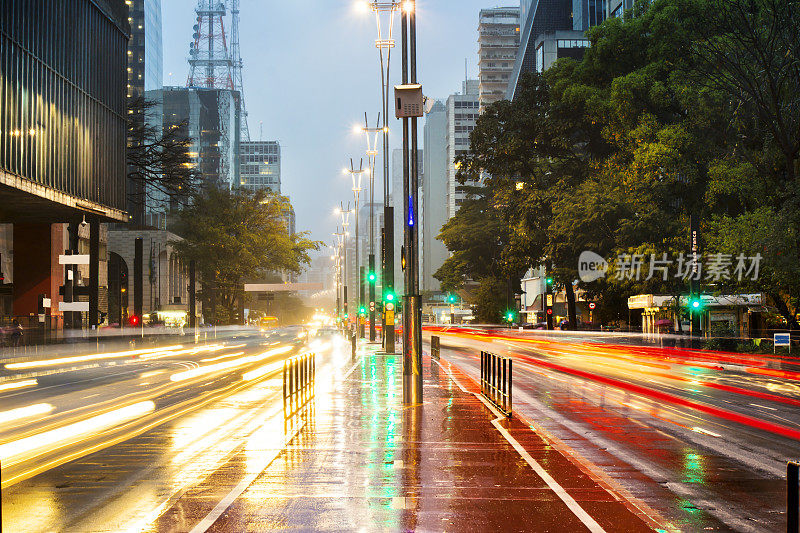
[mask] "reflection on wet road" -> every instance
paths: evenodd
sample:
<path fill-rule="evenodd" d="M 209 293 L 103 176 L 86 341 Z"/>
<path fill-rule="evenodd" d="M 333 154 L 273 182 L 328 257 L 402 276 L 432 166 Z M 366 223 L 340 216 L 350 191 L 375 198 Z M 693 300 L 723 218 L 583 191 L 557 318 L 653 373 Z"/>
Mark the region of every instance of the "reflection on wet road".
<path fill-rule="evenodd" d="M 702 530 L 775 531 L 785 529 L 785 462 L 800 455 L 800 359 L 792 357 L 749 355 L 619 344 L 612 338 L 574 334 L 551 335 L 506 330 L 491 332 L 467 331 L 441 332 L 443 359 L 451 360 L 474 376 L 479 375 L 479 350 L 487 350 L 514 357 L 514 407 L 537 428 L 627 491 L 668 518 L 676 529 L 693 531 Z"/>

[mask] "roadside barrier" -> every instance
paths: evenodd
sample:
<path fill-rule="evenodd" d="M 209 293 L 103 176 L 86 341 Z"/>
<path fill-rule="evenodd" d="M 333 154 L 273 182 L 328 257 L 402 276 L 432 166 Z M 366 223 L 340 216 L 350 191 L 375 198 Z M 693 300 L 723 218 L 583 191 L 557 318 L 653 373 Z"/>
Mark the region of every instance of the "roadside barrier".
<path fill-rule="evenodd" d="M 787 462 L 787 533 L 800 533 L 800 462 L 794 461 Z"/>
<path fill-rule="evenodd" d="M 283 394 L 284 412 L 285 416 L 292 416 L 310 400 L 314 395 L 315 367 L 315 353 L 307 352 L 288 359 L 284 361 L 283 370 Z"/>
<path fill-rule="evenodd" d="M 438 360 L 440 359 L 440 337 L 436 336 L 431 336 L 431 357 Z"/>
<path fill-rule="evenodd" d="M 512 387 L 513 363 L 511 357 L 503 357 L 487 352 L 481 351 L 481 393 L 507 416 L 511 416 L 512 410 Z"/>

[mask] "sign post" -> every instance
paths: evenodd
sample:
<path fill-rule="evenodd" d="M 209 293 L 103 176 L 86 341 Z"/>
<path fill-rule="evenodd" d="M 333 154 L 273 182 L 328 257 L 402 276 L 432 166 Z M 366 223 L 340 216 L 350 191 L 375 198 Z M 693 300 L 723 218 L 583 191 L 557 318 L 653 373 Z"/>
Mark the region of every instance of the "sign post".
<path fill-rule="evenodd" d="M 775 354 L 777 346 L 786 346 L 791 354 L 791 338 L 790 333 L 774 333 L 774 342 L 773 351 Z"/>

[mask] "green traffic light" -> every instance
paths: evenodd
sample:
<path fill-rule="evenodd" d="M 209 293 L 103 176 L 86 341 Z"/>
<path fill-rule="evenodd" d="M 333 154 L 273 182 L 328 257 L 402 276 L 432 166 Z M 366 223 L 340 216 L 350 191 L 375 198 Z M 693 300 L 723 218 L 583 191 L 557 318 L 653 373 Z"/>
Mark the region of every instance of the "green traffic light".
<path fill-rule="evenodd" d="M 368 276 L 368 280 L 371 281 L 375 281 L 376 279 L 376 274 L 372 272 L 370 272 Z"/>
<path fill-rule="evenodd" d="M 700 307 L 700 301 L 698 300 L 694 300 L 692 303 L 692 307 L 696 309 Z"/>
<path fill-rule="evenodd" d="M 395 296 L 393 293 L 389 292 L 388 294 L 387 292 L 384 298 L 384 299 L 389 302 L 394 301 Z"/>
<path fill-rule="evenodd" d="M 547 277 L 546 280 L 546 284 L 548 285 L 552 285 L 553 283 L 553 278 L 551 277 Z"/>

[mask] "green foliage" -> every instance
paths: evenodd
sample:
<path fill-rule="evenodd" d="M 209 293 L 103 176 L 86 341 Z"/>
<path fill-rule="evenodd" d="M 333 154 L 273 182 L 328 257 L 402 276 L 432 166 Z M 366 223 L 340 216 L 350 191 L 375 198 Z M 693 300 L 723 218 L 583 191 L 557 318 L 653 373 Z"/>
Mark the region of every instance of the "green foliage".
<path fill-rule="evenodd" d="M 302 265 L 310 263 L 309 252 L 318 249 L 319 243 L 309 240 L 305 233 L 293 234 L 288 231 L 288 214 L 291 207 L 287 198 L 262 190 L 254 194 L 242 189 L 232 191 L 215 188 L 205 188 L 192 197 L 191 203 L 180 212 L 176 231 L 183 238 L 172 243 L 185 263 L 195 259 L 202 287 L 200 296 L 207 320 L 217 324 L 231 323 L 249 298 L 243 291 L 244 282 L 262 281 L 268 276 L 281 272 L 299 273 Z"/>
<path fill-rule="evenodd" d="M 488 107 L 471 134 L 471 152 L 457 159 L 460 183 L 469 184 L 481 176 L 485 187 L 446 224 L 440 236 L 453 254 L 437 274 L 445 290 L 456 290 L 468 279 L 480 280 L 482 302 L 490 302 L 488 279 L 504 279 L 530 267 L 545 266 L 561 287 L 576 280 L 578 255 L 589 249 L 612 260 L 624 252 L 675 256 L 689 251 L 689 215 L 700 217 L 705 254 L 763 255 L 761 278 L 757 281 L 722 280 L 702 287 L 706 292 L 765 291 L 784 318 L 793 323 L 795 305 L 800 302 L 800 188 L 797 183 L 800 158 L 800 22 L 800 0 L 641 0 L 625 19 L 611 19 L 587 32 L 592 44 L 581 61 L 563 59 L 543 73 L 522 76 L 514 102 L 502 101 Z M 688 289 L 684 279 L 617 280 L 612 278 L 578 286 L 607 303 L 600 306 L 607 318 L 626 314 L 625 298 L 640 291 L 679 295 Z M 494 299 L 504 300 L 502 289 Z"/>

